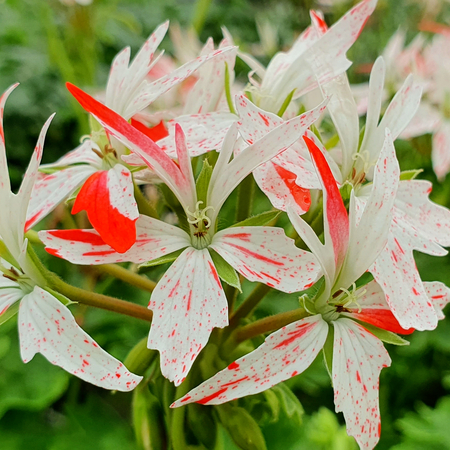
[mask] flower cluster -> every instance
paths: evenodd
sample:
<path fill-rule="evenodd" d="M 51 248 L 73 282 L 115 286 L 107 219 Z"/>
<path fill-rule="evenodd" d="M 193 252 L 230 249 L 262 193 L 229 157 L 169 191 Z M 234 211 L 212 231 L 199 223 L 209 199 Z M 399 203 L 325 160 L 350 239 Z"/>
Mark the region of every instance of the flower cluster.
<path fill-rule="evenodd" d="M 44 230 L 38 236 L 49 254 L 83 266 L 130 262 L 149 268 L 164 263 L 172 263 L 156 283 L 147 306 L 153 312 L 147 347 L 159 352 L 161 374 L 177 386 L 184 382 L 213 333 L 216 342 L 236 347 L 245 339 L 273 331 L 259 347 L 235 361 L 174 402 L 172 408 L 192 403 L 219 404 L 267 389 L 306 370 L 321 351 L 333 385 L 336 411 L 343 411 L 348 432 L 362 448 L 373 449 L 380 438 L 378 383 L 381 369 L 392 363 L 382 341 L 399 345 L 407 343 L 397 335 L 435 328 L 450 297 L 450 289 L 440 282 L 422 282 L 414 260 L 413 250 L 440 256 L 450 244 L 450 211 L 430 201 L 431 183 L 415 179 L 416 172 L 400 173 L 393 141 L 413 127 L 427 103 L 419 106 L 423 89 L 433 105 L 449 97 L 441 93 L 438 75 L 421 57 L 433 58 L 444 44 L 437 38 L 425 54 L 417 42 L 398 57 L 401 37 L 374 63 L 364 98 L 356 103 L 346 73 L 351 63 L 345 56 L 376 7 L 376 0 L 362 0 L 329 29 L 320 11 L 311 11 L 311 24 L 286 52 L 277 52 L 266 68 L 249 54 L 240 53 L 227 31 L 216 50 L 211 39 L 201 48 L 178 41 L 177 55 L 181 65 L 157 50 L 170 24 L 159 25 L 130 64 L 130 48 L 125 49 L 114 58 L 104 94 L 97 99 L 68 82 L 67 88 L 90 116 L 91 132 L 76 148 L 54 163 L 40 166 L 44 137 L 51 119 L 44 126 L 18 195 L 11 193 L 2 128 L 0 135 L 1 272 L 0 311 L 10 313 L 20 299 L 18 319 L 22 359 L 27 363 L 38 351 L 54 364 L 95 385 L 114 390 L 132 390 L 141 380 L 103 350 L 78 326 L 65 303 L 84 300 L 41 265 L 25 234 L 63 201 L 73 201 L 72 214 L 85 210 L 92 228 Z M 264 324 L 265 319 L 239 328 L 239 319 L 249 315 L 257 303 L 250 295 L 237 310 L 233 304 L 244 279 L 283 293 L 299 293 L 300 307 Z M 255 217 L 250 214 L 253 179 L 274 208 Z M 234 66 L 237 55 L 251 68 L 246 86 L 234 80 Z M 222 213 L 237 187 L 240 205 L 234 223 Z M 406 74 L 415 61 L 417 70 L 433 70 L 433 84 Z M 147 186 L 158 186 L 166 201 L 154 204 L 143 194 Z M 437 147 L 448 152 L 444 118 L 434 136 Z M 397 88 L 381 119 L 386 71 L 388 86 Z M 275 224 L 283 211 L 291 235 Z M 435 167 L 445 174 L 449 166 L 435 155 Z M 318 99 L 313 109 L 305 110 L 307 93 Z M 0 97 L 1 112 L 11 91 L 11 87 Z M 364 132 L 360 131 L 359 114 L 366 112 Z M 117 312 L 126 311 L 126 302 L 117 301 Z"/>

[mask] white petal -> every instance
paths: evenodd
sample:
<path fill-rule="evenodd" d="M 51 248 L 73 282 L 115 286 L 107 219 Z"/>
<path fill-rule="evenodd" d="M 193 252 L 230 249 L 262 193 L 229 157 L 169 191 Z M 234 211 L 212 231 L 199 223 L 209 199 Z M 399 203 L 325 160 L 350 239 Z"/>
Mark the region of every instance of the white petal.
<path fill-rule="evenodd" d="M 45 356 L 50 362 L 86 381 L 103 388 L 122 391 L 130 391 L 137 385 L 142 378 L 129 372 L 122 363 L 100 348 L 96 342 L 79 327 L 68 308 L 62 304 L 47 292 L 36 286 L 34 291 L 23 298 L 20 305 L 18 322 L 21 348 L 21 355 L 24 362 L 30 361 L 38 352 Z"/>
<path fill-rule="evenodd" d="M 184 251 L 166 272 L 151 295 L 149 307 L 153 312 L 153 319 L 148 341 L 148 348 L 160 350 L 162 374 L 177 385 L 183 381 L 190 369 L 195 359 L 207 342 L 214 327 L 222 328 L 228 325 L 228 305 L 216 270 L 207 249 L 199 250 L 190 247 Z"/>
<path fill-rule="evenodd" d="M 51 174 L 40 177 L 34 185 L 30 201 L 28 207 L 26 229 L 31 228 L 48 214 L 59 204 L 72 194 L 88 177 L 97 170 L 89 165 L 77 165 L 77 166 L 66 168 Z"/>
<path fill-rule="evenodd" d="M 324 344 L 328 333 L 328 325 L 318 314 L 288 325 L 267 337 L 264 343 L 258 348 L 249 354 L 239 359 L 171 405 L 172 408 L 195 402 L 210 405 L 219 404 L 248 395 L 259 393 L 306 370 L 314 360 Z"/>
<path fill-rule="evenodd" d="M 434 306 L 439 321 L 445 318 L 445 317 L 442 311 L 445 306 L 450 302 L 450 289 L 444 283 L 438 282 L 425 282 L 424 285 L 426 291 Z"/>
<path fill-rule="evenodd" d="M 433 137 L 432 158 L 433 168 L 439 180 L 443 181 L 445 177 L 450 170 L 450 121 L 445 121 Z"/>
<path fill-rule="evenodd" d="M 181 229 L 152 218 L 141 215 L 136 223 L 137 238 L 135 243 L 126 253 L 119 253 L 103 241 L 96 230 L 52 230 L 39 232 L 39 237 L 46 246 L 47 252 L 76 264 L 101 264 L 128 261 L 138 263 L 149 261 L 163 256 L 190 245 L 189 236 Z"/>
<path fill-rule="evenodd" d="M 214 236 L 210 247 L 219 253 L 229 264 L 250 281 L 255 281 L 266 284 L 284 292 L 294 292 L 301 291 L 311 286 L 320 277 L 321 269 L 316 258 L 310 253 L 297 248 L 292 239 L 286 237 L 283 229 L 268 227 L 235 227 L 220 231 Z"/>
<path fill-rule="evenodd" d="M 386 245 L 390 227 L 400 171 L 395 154 L 395 150 L 390 133 L 386 129 L 386 138 L 376 166 L 372 191 L 359 222 L 357 218 L 355 197 L 353 191 L 350 206 L 350 225 L 349 246 L 341 272 L 335 284 L 337 288 L 348 288 L 368 269 Z"/>
<path fill-rule="evenodd" d="M 343 411 L 347 427 L 347 433 L 356 439 L 361 449 L 373 449 L 378 442 L 381 428 L 378 396 L 379 374 L 382 368 L 390 366 L 391 360 L 381 341 L 362 327 L 351 320 L 343 318 L 334 322 L 334 344 L 332 370 L 333 377 L 334 397 L 336 412 Z"/>

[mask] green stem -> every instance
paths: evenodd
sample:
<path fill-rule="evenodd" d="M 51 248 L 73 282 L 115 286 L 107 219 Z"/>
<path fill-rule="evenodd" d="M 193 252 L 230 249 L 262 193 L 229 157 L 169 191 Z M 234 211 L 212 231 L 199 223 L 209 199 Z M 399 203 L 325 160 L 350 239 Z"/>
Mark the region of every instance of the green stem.
<path fill-rule="evenodd" d="M 251 215 L 252 207 L 252 202 L 254 195 L 255 185 L 252 174 L 250 174 L 243 180 L 239 186 L 238 190 L 238 194 L 236 214 L 236 223 L 240 222 L 246 219 Z"/>
<path fill-rule="evenodd" d="M 156 210 L 147 199 L 144 195 L 139 187 L 135 183 L 134 188 L 134 196 L 138 207 L 139 213 L 156 219 L 160 218 Z"/>
<path fill-rule="evenodd" d="M 103 265 L 93 266 L 90 268 L 101 273 L 107 274 L 126 282 L 131 285 L 135 286 L 141 289 L 146 291 L 151 292 L 155 289 L 157 283 L 147 278 L 137 274 L 125 268 L 115 264 L 105 264 Z"/>
<path fill-rule="evenodd" d="M 203 28 L 207 15 L 209 9 L 212 2 L 212 0 L 197 0 L 195 6 L 194 16 L 192 21 L 192 25 L 198 36 Z"/>
<path fill-rule="evenodd" d="M 144 320 L 148 322 L 152 321 L 153 312 L 143 306 L 104 295 L 91 292 L 72 286 L 62 280 L 55 274 L 49 271 L 47 271 L 46 277 L 49 287 L 60 293 L 75 302 L 115 312 Z"/>
<path fill-rule="evenodd" d="M 229 323 L 229 329 L 231 330 L 237 327 L 241 319 L 248 316 L 258 304 L 270 290 L 271 288 L 264 284 L 258 284 L 258 285 L 243 302 L 231 315 Z"/>
<path fill-rule="evenodd" d="M 235 109 L 234 106 L 231 93 L 230 79 L 229 68 L 227 63 L 225 63 L 225 92 L 228 106 L 231 113 L 236 114 L 237 114 Z"/>

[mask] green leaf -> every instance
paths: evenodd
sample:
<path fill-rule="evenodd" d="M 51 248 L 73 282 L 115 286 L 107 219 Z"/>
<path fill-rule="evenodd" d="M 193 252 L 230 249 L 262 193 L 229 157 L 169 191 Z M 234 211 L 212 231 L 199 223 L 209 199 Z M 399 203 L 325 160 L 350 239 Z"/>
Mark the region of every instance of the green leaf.
<path fill-rule="evenodd" d="M 184 248 L 163 256 L 154 260 L 143 263 L 138 266 L 139 270 L 139 273 L 145 273 L 147 268 L 153 267 L 159 265 L 167 263 L 170 263 L 176 260 L 181 254 L 185 249 L 186 248 Z"/>
<path fill-rule="evenodd" d="M 419 174 L 423 172 L 423 169 L 418 169 L 414 170 L 410 170 L 402 171 L 400 174 L 400 181 L 407 180 L 414 180 Z"/>
<path fill-rule="evenodd" d="M 278 218 L 282 211 L 276 210 L 271 210 L 248 218 L 231 226 L 231 227 L 250 226 L 264 226 Z"/>
<path fill-rule="evenodd" d="M 62 294 L 48 287 L 47 287 L 44 289 L 48 292 L 64 305 L 66 306 L 72 304 L 76 302 L 73 302 L 68 298 Z"/>
<path fill-rule="evenodd" d="M 287 108 L 291 102 L 296 89 L 293 89 L 288 95 L 281 106 L 277 114 L 280 117 L 282 117 Z"/>
<path fill-rule="evenodd" d="M 234 442 L 243 450 L 266 450 L 267 448 L 265 440 L 261 430 L 257 423 L 252 417 L 244 408 L 233 406 L 229 404 L 215 406 L 215 409 L 218 413 L 221 422 L 231 436 Z"/>
<path fill-rule="evenodd" d="M 20 302 L 21 301 L 17 301 L 7 309 L 4 313 L 0 315 L 0 325 L 4 324 L 6 322 L 17 314 L 19 310 Z"/>
<path fill-rule="evenodd" d="M 242 292 L 241 286 L 240 282 L 239 277 L 234 268 L 220 256 L 217 252 L 210 248 L 207 248 L 210 254 L 219 276 L 223 281 Z"/>
<path fill-rule="evenodd" d="M 394 345 L 401 346 L 410 345 L 410 342 L 402 338 L 396 334 L 392 332 L 382 329 L 372 325 L 365 322 L 356 321 L 359 323 L 370 332 L 380 339 L 382 341 Z"/>
<path fill-rule="evenodd" d="M 189 225 L 187 221 L 186 214 L 183 208 L 178 200 L 174 194 L 169 188 L 169 187 L 164 184 L 158 184 L 157 186 L 161 193 L 167 206 L 177 215 L 178 220 L 180 228 L 189 233 Z"/>
<path fill-rule="evenodd" d="M 210 179 L 212 174 L 213 168 L 209 163 L 209 161 L 205 158 L 203 161 L 202 169 L 196 181 L 196 187 L 197 197 L 198 201 L 202 201 L 204 206 L 206 205 L 207 195 Z"/>
<path fill-rule="evenodd" d="M 333 379 L 332 374 L 332 361 L 333 355 L 334 333 L 334 328 L 329 326 L 329 329 L 326 341 L 322 350 L 323 351 L 324 363 L 331 381 L 331 383 Z"/>
<path fill-rule="evenodd" d="M 280 411 L 291 421 L 291 425 L 297 426 L 301 426 L 302 422 L 302 417 L 304 413 L 304 410 L 298 398 L 285 383 L 281 383 L 269 389 L 274 393 L 278 399 L 280 406 Z"/>

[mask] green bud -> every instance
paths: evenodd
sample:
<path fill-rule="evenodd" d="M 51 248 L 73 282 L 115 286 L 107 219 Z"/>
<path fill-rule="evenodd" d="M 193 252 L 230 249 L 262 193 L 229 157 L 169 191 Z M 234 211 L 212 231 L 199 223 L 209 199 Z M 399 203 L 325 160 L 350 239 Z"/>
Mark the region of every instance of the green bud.
<path fill-rule="evenodd" d="M 265 440 L 261 430 L 257 423 L 248 412 L 248 411 L 243 408 L 226 404 L 215 406 L 221 422 L 239 448 L 243 450 L 266 450 L 267 448 Z"/>
<path fill-rule="evenodd" d="M 141 450 L 157 450 L 165 448 L 164 443 L 165 439 L 164 432 L 164 425 L 162 422 L 162 410 L 158 398 L 149 390 L 147 385 L 143 384 L 136 387 L 133 392 L 132 407 L 132 412 L 133 426 L 138 446 Z"/>
<path fill-rule="evenodd" d="M 147 369 L 157 356 L 158 352 L 147 348 L 147 337 L 139 341 L 128 354 L 123 364 L 128 368 L 128 370 L 138 375 L 143 375 Z"/>
<path fill-rule="evenodd" d="M 214 415 L 212 413 L 212 407 L 200 405 L 196 403 L 187 405 L 187 418 L 190 429 L 198 441 L 208 449 L 214 449 L 215 447 L 217 435 L 217 425 L 214 419 Z"/>

